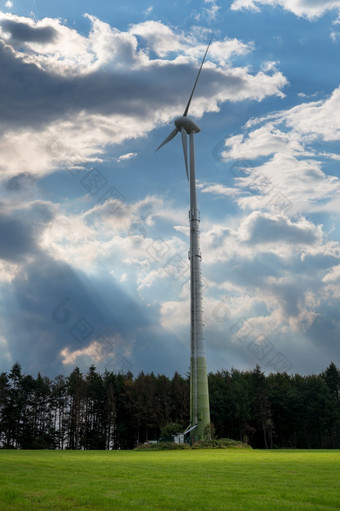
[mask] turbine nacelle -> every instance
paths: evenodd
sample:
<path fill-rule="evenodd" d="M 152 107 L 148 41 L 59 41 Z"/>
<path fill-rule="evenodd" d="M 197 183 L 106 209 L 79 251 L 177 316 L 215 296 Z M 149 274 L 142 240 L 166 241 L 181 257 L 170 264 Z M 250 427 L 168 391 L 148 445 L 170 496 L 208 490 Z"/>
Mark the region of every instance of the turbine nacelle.
<path fill-rule="evenodd" d="M 157 151 L 162 147 L 169 142 L 180 132 L 181 134 L 183 151 L 186 171 L 187 178 L 189 181 L 188 161 L 187 135 L 192 136 L 200 131 L 199 126 L 187 116 L 195 89 L 211 42 L 212 36 L 207 47 L 196 78 L 192 91 L 185 109 L 183 115 L 179 117 L 175 120 L 175 128 L 159 146 L 156 150 Z"/>
<path fill-rule="evenodd" d="M 196 133 L 200 132 L 200 128 L 199 127 L 196 123 L 186 116 L 179 116 L 175 121 L 175 125 L 178 131 L 182 131 L 183 127 L 187 134 L 189 134 L 192 132 Z"/>

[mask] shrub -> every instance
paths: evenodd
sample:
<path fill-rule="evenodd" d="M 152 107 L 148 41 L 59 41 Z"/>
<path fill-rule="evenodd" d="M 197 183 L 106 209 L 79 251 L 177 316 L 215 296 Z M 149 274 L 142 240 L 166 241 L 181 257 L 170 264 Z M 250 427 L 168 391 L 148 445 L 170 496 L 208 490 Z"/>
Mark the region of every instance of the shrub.
<path fill-rule="evenodd" d="M 139 444 L 135 449 L 140 451 L 147 450 L 159 451 L 164 450 L 170 450 L 197 449 L 214 449 L 247 448 L 251 449 L 251 446 L 243 442 L 231 439 L 226 438 L 224 439 L 202 440 L 195 443 L 191 446 L 188 443 L 180 444 L 172 442 L 164 442 Z"/>
<path fill-rule="evenodd" d="M 192 445 L 192 448 L 196 449 L 209 448 L 219 448 L 223 449 L 230 448 L 251 448 L 251 446 L 241 441 L 239 441 L 227 438 L 222 439 L 202 440 L 197 442 Z"/>
<path fill-rule="evenodd" d="M 187 443 L 181 444 L 173 442 L 158 442 L 157 444 L 149 443 L 141 444 L 137 445 L 137 446 L 134 450 L 140 451 L 147 450 L 159 451 L 164 450 L 178 450 L 189 449 L 190 447 Z"/>

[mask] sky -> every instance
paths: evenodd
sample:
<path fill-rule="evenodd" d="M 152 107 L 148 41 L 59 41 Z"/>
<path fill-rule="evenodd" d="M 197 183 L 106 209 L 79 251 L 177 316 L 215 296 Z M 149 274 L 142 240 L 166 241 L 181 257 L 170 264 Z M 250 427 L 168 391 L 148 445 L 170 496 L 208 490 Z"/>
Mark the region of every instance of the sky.
<path fill-rule="evenodd" d="M 102 1 L 0 0 L 0 371 L 8 371 L 17 360 L 26 373 L 47 375 L 68 374 L 77 366 L 85 372 L 91 364 L 102 370 L 187 374 L 190 362 L 188 227 L 189 192 L 179 136 L 156 153 L 155 150 L 173 128 L 174 119 L 183 113 L 210 35 L 213 39 L 188 113 L 202 129 L 195 137 L 198 204 L 200 210 L 204 313 L 208 371 L 254 368 L 257 363 L 267 373 L 279 371 L 306 374 L 322 372 L 331 362 L 340 365 L 340 200 L 340 83 L 340 0 L 195 0 L 106 2 Z"/>

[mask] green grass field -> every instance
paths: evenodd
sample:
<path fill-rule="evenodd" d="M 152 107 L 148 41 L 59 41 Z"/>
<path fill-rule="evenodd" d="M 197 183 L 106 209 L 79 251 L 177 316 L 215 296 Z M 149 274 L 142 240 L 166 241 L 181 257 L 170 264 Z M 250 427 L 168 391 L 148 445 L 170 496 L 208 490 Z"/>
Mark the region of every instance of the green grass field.
<path fill-rule="evenodd" d="M 286 450 L 264 451 L 241 449 L 226 449 L 212 450 L 195 450 L 146 452 L 123 451 L 0 451 L 0 510 L 101 510 L 184 510 L 248 510 L 331 510 L 340 509 L 340 451 L 316 451 Z"/>

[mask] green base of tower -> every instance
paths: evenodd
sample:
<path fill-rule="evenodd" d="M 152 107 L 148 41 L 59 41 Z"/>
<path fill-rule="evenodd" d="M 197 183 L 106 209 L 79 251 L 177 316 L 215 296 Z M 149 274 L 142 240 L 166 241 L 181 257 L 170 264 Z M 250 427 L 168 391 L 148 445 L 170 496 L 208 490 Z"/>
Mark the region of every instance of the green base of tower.
<path fill-rule="evenodd" d="M 197 364 L 194 358 L 191 359 L 191 369 L 190 392 L 190 420 L 192 426 L 196 424 L 196 388 L 195 383 L 196 371 L 197 369 L 197 427 L 190 432 L 190 436 L 193 441 L 207 439 L 207 427 L 210 423 L 210 412 L 209 399 L 208 384 L 206 360 L 205 357 L 197 357 Z"/>

